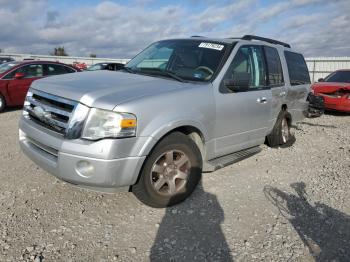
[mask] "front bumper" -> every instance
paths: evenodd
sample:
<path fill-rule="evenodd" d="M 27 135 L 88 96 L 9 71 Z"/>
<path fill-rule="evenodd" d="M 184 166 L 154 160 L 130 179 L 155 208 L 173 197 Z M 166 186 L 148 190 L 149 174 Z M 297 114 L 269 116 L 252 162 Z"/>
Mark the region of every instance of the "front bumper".
<path fill-rule="evenodd" d="M 306 117 L 312 118 L 315 117 L 319 117 L 324 114 L 325 108 L 324 102 L 324 98 L 322 96 L 314 95 L 313 93 L 309 93 L 307 100 L 309 103 L 308 111 L 306 113 Z"/>
<path fill-rule="evenodd" d="M 342 97 L 333 97 L 328 95 L 320 94 L 318 94 L 324 98 L 324 101 L 325 109 L 330 110 L 332 110 L 344 112 L 350 112 L 350 100 L 349 98 L 344 96 Z"/>
<path fill-rule="evenodd" d="M 60 179 L 74 184 L 101 191 L 108 191 L 113 188 L 130 186 L 136 183 L 141 168 L 146 156 L 142 153 L 144 146 L 154 142 L 153 138 L 149 137 L 138 137 L 123 139 L 107 139 L 94 142 L 81 140 L 67 140 L 55 133 L 49 131 L 25 118 L 22 118 L 20 122 L 19 141 L 23 152 L 34 162 L 48 172 Z"/>

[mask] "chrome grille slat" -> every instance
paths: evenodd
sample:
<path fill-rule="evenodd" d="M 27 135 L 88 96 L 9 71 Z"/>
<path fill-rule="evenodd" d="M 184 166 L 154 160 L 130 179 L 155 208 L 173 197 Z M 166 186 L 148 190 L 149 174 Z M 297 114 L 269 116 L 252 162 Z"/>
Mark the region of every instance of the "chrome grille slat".
<path fill-rule="evenodd" d="M 54 124 L 58 126 L 63 128 L 67 128 L 68 126 L 68 124 L 66 123 L 61 122 L 51 118 L 50 121 Z M 30 115 L 35 116 L 34 110 L 27 108 L 27 112 L 28 111 Z"/>
<path fill-rule="evenodd" d="M 40 101 L 38 101 L 33 98 L 28 97 L 27 101 L 28 101 L 32 104 L 36 106 L 40 106 L 44 108 L 47 112 L 48 111 L 61 115 L 63 115 L 68 117 L 72 114 L 69 112 L 65 111 L 61 109 L 57 109 L 59 108 L 56 106 L 47 105 L 47 104 Z"/>
<path fill-rule="evenodd" d="M 32 93 L 39 96 L 49 99 L 66 104 L 70 105 L 75 107 L 77 104 L 77 102 L 60 97 L 56 96 L 40 91 L 36 90 L 32 90 Z"/>
<path fill-rule="evenodd" d="M 69 121 L 72 117 L 74 111 L 78 103 L 70 100 L 35 90 L 30 90 L 28 94 L 24 105 L 25 117 L 46 128 L 58 133 L 65 136 L 69 127 Z"/>

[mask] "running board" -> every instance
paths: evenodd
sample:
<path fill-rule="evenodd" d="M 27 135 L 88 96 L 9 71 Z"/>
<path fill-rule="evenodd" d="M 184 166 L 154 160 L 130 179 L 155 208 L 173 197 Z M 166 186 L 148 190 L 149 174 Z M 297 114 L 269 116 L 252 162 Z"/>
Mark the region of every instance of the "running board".
<path fill-rule="evenodd" d="M 258 153 L 261 152 L 261 148 L 259 146 L 255 147 L 254 147 L 240 151 L 227 155 L 217 158 L 211 160 L 206 162 L 205 163 L 203 167 L 203 172 L 212 172 L 224 167 L 240 161 L 245 159 Z"/>

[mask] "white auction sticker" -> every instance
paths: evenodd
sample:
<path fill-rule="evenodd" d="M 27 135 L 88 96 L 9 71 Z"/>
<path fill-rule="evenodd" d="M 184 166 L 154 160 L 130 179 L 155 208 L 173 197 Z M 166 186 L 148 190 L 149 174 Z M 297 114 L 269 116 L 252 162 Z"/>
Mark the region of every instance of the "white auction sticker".
<path fill-rule="evenodd" d="M 212 43 L 208 43 L 202 42 L 199 46 L 199 47 L 204 48 L 214 49 L 217 50 L 221 51 L 224 47 L 224 45 L 216 44 Z"/>

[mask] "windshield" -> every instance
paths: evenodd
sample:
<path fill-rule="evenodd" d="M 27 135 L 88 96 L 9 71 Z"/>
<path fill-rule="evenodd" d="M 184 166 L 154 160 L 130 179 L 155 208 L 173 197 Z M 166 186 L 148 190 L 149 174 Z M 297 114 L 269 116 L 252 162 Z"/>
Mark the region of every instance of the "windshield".
<path fill-rule="evenodd" d="M 224 55 L 226 48 L 225 44 L 208 41 L 190 40 L 166 40 L 164 41 L 156 42 L 147 48 L 126 64 L 126 70 L 131 70 L 135 73 L 143 73 L 151 75 L 160 75 L 177 79 L 196 81 L 210 81 L 216 72 Z"/>
<path fill-rule="evenodd" d="M 325 82 L 335 82 L 346 83 L 350 83 L 350 71 L 337 71 L 333 73 L 332 74 L 325 78 Z"/>
<path fill-rule="evenodd" d="M 19 64 L 18 62 L 10 62 L 6 63 L 0 64 L 0 74 L 3 73 Z"/>
<path fill-rule="evenodd" d="M 102 70 L 108 65 L 106 64 L 94 64 L 87 68 L 88 71 Z"/>

